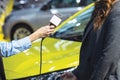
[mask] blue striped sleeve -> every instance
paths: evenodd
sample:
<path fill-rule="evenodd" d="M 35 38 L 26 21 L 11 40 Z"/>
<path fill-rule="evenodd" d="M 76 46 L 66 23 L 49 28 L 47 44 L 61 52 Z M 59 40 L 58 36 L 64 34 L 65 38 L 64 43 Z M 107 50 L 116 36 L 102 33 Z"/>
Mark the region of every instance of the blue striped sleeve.
<path fill-rule="evenodd" d="M 31 42 L 29 38 L 30 37 L 25 37 L 25 38 L 18 40 L 14 40 L 10 42 L 0 42 L 0 44 L 1 52 L 2 56 L 6 57 L 16 54 L 25 50 L 31 47 Z"/>

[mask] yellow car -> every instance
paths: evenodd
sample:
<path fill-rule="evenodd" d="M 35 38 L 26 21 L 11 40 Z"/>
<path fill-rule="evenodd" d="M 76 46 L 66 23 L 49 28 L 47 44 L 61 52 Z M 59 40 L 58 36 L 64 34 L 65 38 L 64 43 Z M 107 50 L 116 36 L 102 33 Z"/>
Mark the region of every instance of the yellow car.
<path fill-rule="evenodd" d="M 41 39 L 34 41 L 31 48 L 27 50 L 13 56 L 5 58 L 3 58 L 5 73 L 7 80 L 22 79 L 26 79 L 33 78 L 34 80 L 40 78 L 42 79 L 40 80 L 55 80 L 56 75 L 58 75 L 66 71 L 68 71 L 72 70 L 78 65 L 79 61 L 79 54 L 81 43 L 83 32 L 85 27 L 89 20 L 91 15 L 94 8 L 94 3 L 92 3 L 78 12 L 73 15 L 74 16 L 69 17 L 66 21 L 62 22 L 62 24 L 57 27 L 55 33 L 49 37 L 46 37 L 42 42 Z"/>

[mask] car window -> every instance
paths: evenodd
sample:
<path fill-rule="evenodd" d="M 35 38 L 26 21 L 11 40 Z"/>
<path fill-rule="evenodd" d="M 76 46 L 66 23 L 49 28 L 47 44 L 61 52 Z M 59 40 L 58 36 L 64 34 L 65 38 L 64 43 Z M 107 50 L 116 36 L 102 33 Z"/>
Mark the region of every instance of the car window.
<path fill-rule="evenodd" d="M 87 0 L 86 4 L 88 5 L 89 4 L 98 0 Z"/>
<path fill-rule="evenodd" d="M 89 20 L 91 15 L 94 8 L 95 7 L 92 7 L 87 10 L 76 16 L 76 17 L 69 21 L 64 25 L 62 26 L 64 27 L 60 28 L 55 34 L 54 33 L 52 37 L 58 38 L 61 39 L 70 40 L 77 41 L 81 41 L 82 39 L 82 37 L 85 27 Z"/>
<path fill-rule="evenodd" d="M 19 10 L 29 8 L 34 8 L 38 7 L 46 1 L 44 0 L 14 0 L 13 10 Z"/>
<path fill-rule="evenodd" d="M 78 7 L 81 1 L 82 0 L 53 0 L 51 3 L 52 8 L 64 8 L 67 7 L 65 8 L 70 7 Z"/>
<path fill-rule="evenodd" d="M 89 4 L 93 2 L 93 0 L 52 0 L 50 5 L 51 5 L 52 8 L 62 8 L 75 7 L 84 6 Z M 95 0 L 95 1 L 96 1 L 97 0 Z"/>

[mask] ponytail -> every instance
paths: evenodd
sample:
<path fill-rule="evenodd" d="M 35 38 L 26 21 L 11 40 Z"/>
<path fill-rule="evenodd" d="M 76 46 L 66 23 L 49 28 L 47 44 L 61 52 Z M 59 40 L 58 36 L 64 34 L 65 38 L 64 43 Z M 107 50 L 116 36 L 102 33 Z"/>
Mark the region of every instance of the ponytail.
<path fill-rule="evenodd" d="M 93 25 L 94 30 L 98 30 L 101 26 L 108 15 L 108 14 L 112 7 L 113 3 L 115 0 L 101 0 L 95 3 L 95 8 L 93 12 L 92 16 L 93 20 L 94 18 Z"/>

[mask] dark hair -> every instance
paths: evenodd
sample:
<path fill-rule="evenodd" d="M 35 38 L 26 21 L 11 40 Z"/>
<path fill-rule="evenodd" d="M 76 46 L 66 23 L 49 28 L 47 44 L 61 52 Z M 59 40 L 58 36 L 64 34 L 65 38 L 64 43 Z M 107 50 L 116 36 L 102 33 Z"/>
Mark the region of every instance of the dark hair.
<path fill-rule="evenodd" d="M 95 4 L 95 8 L 92 14 L 92 18 L 94 19 L 93 24 L 94 30 L 98 30 L 100 28 L 107 16 L 112 7 L 113 3 L 115 0 L 99 0 L 101 1 L 97 1 Z"/>

